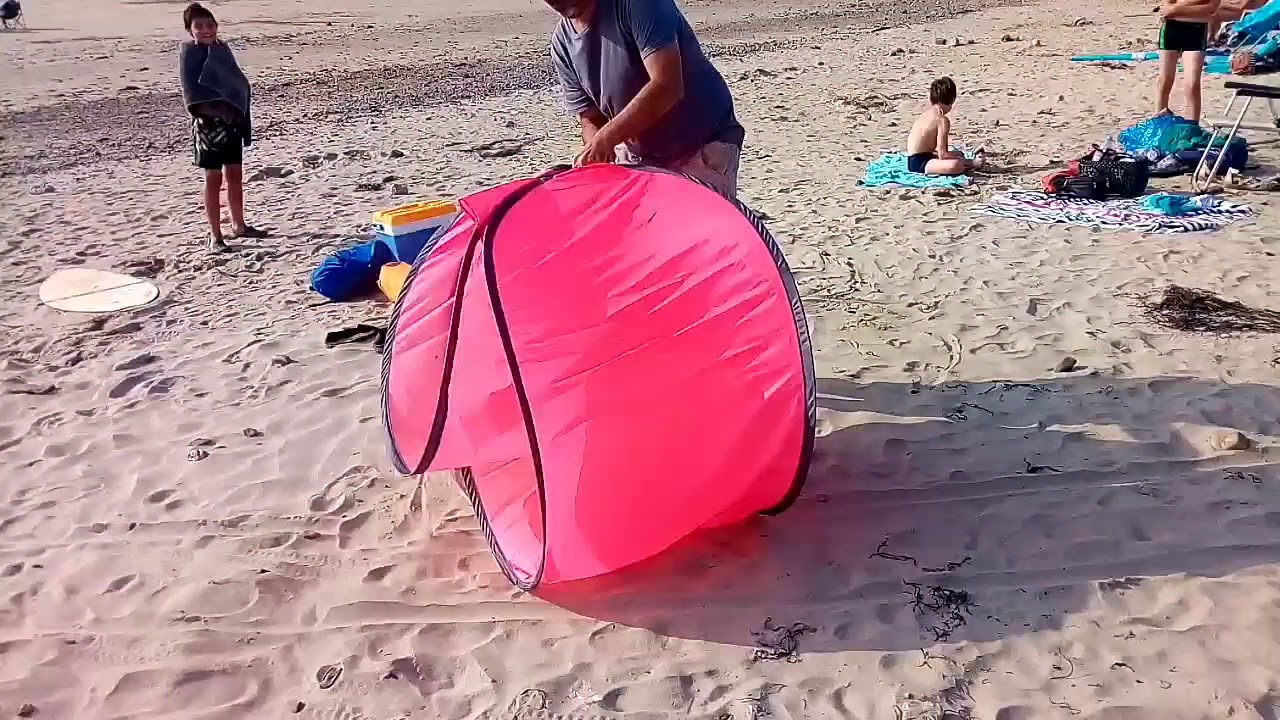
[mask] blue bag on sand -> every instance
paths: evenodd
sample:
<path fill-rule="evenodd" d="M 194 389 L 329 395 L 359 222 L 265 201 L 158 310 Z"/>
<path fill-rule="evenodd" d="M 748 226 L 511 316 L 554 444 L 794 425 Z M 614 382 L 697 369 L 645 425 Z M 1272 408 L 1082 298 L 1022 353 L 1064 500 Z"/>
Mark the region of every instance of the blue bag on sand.
<path fill-rule="evenodd" d="M 357 299 L 377 292 L 377 281 L 380 268 L 395 259 L 390 249 L 385 244 L 375 241 L 369 242 L 341 250 L 325 258 L 311 275 L 311 289 L 330 300 L 340 302 Z"/>

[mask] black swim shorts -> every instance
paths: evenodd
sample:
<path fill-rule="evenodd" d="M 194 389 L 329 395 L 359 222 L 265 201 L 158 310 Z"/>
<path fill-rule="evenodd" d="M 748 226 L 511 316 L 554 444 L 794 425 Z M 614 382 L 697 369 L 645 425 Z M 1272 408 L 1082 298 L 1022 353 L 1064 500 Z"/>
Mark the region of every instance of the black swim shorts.
<path fill-rule="evenodd" d="M 915 153 L 908 156 L 907 161 L 907 167 L 909 172 L 921 174 L 925 173 L 927 164 L 931 160 L 939 158 L 934 152 L 925 152 L 923 153 Z"/>
<path fill-rule="evenodd" d="M 220 118 L 202 116 L 193 119 L 192 129 L 194 152 L 194 162 L 196 166 L 208 170 L 219 170 L 228 165 L 242 165 L 244 144 L 241 133 L 235 125 Z"/>
<path fill-rule="evenodd" d="M 1208 24 L 1201 22 L 1192 22 L 1173 19 L 1165 19 L 1161 27 L 1159 41 L 1159 49 L 1180 52 L 1202 52 L 1207 49 L 1208 33 Z"/>

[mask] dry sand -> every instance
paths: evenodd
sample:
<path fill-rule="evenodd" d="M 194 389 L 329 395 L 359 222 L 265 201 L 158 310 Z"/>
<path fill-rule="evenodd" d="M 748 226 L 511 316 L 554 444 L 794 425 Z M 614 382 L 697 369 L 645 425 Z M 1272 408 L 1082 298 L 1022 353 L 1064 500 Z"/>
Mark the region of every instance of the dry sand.
<path fill-rule="evenodd" d="M 1024 171 L 988 181 L 978 193 L 1028 180 L 1147 112 L 1154 66 L 1113 70 L 1068 64 L 1067 55 L 1149 47 L 1156 25 L 1146 3 L 988 8 L 928 25 L 901 26 L 943 8 L 697 3 L 689 11 L 729 79 L 748 130 L 742 197 L 771 218 L 807 298 L 824 397 L 816 461 L 803 498 L 783 517 L 718 532 L 570 597 L 517 594 L 497 571 L 462 495 L 448 482 L 397 477 L 380 437 L 377 355 L 364 348 L 323 349 L 324 332 L 387 313 L 385 304 L 315 305 L 305 279 L 318 258 L 365 232 L 370 211 L 395 203 L 394 183 L 424 197 L 452 196 L 532 173 L 569 157 L 575 141 L 540 60 L 551 17 L 539 4 L 486 0 L 458 13 L 397 0 L 368 8 L 330 1 L 214 5 L 258 88 L 261 132 L 247 170 L 286 169 L 248 186 L 250 220 L 275 228 L 276 236 L 220 258 L 202 254 L 197 174 L 189 164 L 173 72 L 178 2 L 30 1 L 29 32 L 0 35 L 6 70 L 0 97 L 0 368 L 0 715 L 80 720 L 119 718 L 857 718 L 861 720 L 1276 720 L 1280 715 L 1280 387 L 1280 337 L 1209 338 L 1166 331 L 1143 321 L 1132 300 L 1170 283 L 1200 286 L 1256 306 L 1280 308 L 1278 218 L 1265 195 L 1247 195 L 1259 218 L 1210 235 L 1160 236 L 1036 226 L 968 215 L 976 196 L 857 189 L 864 162 L 898 144 L 929 80 L 947 72 L 961 85 L 954 132 Z M 68 264 L 153 276 L 165 295 L 147 310 L 86 319 L 38 306 L 37 283 Z M 752 658 L 765 617 L 801 633 L 795 662 Z M 450 146 L 506 138 L 530 140 L 518 155 L 488 160 Z M 1208 438 L 1222 428 L 1249 434 L 1254 450 L 1215 451 Z M 1085 368 L 1069 375 L 1050 371 L 1067 354 Z M 325 664 L 343 671 L 327 690 L 316 679 Z M 1222 101 L 1221 80 L 1210 80 L 1206 108 Z M 943 47 L 934 40 L 957 35 L 976 43 Z M 959 623 L 946 606 L 974 602 Z"/>

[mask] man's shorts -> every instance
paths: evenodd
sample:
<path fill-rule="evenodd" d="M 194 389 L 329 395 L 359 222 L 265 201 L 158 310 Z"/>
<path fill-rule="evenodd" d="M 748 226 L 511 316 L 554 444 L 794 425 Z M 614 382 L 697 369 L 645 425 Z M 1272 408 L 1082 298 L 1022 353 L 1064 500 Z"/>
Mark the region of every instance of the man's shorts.
<path fill-rule="evenodd" d="M 732 199 L 736 198 L 741 148 L 733 143 L 716 141 L 706 145 L 687 159 L 673 162 L 647 162 L 624 145 L 618 146 L 617 161 L 628 164 L 650 164 L 664 169 L 689 175 L 709 185 L 723 196 Z"/>
<path fill-rule="evenodd" d="M 1159 39 L 1159 49 L 1164 50 L 1182 52 L 1202 52 L 1206 50 L 1208 38 L 1208 23 L 1183 21 L 1174 19 L 1165 19 L 1162 24 Z"/>
<path fill-rule="evenodd" d="M 193 119 L 192 129 L 195 165 L 205 170 L 218 171 L 229 165 L 242 165 L 244 144 L 240 131 L 232 124 L 222 119 L 202 116 Z"/>
<path fill-rule="evenodd" d="M 732 199 L 736 197 L 741 148 L 736 144 L 716 141 L 708 144 L 683 163 L 670 168 L 696 178 L 706 183 L 725 197 Z"/>

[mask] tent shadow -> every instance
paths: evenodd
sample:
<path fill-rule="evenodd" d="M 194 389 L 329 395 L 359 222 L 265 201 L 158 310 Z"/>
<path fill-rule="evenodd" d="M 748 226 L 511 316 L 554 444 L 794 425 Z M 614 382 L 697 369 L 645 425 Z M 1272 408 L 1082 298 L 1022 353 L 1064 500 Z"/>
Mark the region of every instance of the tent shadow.
<path fill-rule="evenodd" d="M 1280 388 L 1175 377 L 1122 379 L 1087 376 L 1019 383 L 952 383 L 936 386 L 820 380 L 820 433 L 806 489 L 794 506 L 780 516 L 700 533 L 657 557 L 610 576 L 538 589 L 539 597 L 585 616 L 670 636 L 752 647 L 767 616 L 779 624 L 803 623 L 815 629 L 799 641 L 803 652 L 918 649 L 950 640 L 986 641 L 1070 625 L 1079 613 L 1150 578 L 1178 574 L 1213 578 L 1280 559 L 1280 448 L 1265 445 L 1234 453 L 1210 448 L 1214 428 L 1233 428 L 1255 437 L 1280 435 Z"/>

